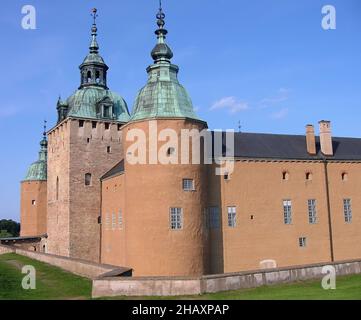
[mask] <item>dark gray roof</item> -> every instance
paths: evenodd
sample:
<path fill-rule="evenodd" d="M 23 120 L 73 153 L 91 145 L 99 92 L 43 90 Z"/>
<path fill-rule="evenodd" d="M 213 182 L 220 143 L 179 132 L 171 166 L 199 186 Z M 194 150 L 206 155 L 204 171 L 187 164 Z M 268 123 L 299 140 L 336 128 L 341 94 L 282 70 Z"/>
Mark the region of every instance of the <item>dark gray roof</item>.
<path fill-rule="evenodd" d="M 283 135 L 269 134 L 247 133 L 235 133 L 235 157 L 246 158 L 299 160 L 318 160 L 326 158 L 332 160 L 349 160 L 347 161 L 361 160 L 361 138 L 352 138 L 334 137 L 332 138 L 333 142 L 334 156 L 325 157 L 321 154 L 319 137 L 316 137 L 317 156 L 312 156 L 307 153 L 306 140 L 306 136 L 298 135 Z"/>
<path fill-rule="evenodd" d="M 124 160 L 122 160 L 118 163 L 111 169 L 105 174 L 101 177 L 101 180 L 104 180 L 117 175 L 124 173 Z"/>

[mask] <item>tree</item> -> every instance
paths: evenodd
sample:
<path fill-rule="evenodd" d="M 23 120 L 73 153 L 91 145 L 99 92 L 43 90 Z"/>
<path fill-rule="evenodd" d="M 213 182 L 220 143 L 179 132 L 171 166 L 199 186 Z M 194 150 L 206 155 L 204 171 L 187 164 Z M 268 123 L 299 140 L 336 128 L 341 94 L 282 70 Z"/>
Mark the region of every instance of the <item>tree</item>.
<path fill-rule="evenodd" d="M 18 237 L 20 233 L 20 223 L 18 223 L 12 220 L 0 220 L 0 238 L 9 237 Z"/>

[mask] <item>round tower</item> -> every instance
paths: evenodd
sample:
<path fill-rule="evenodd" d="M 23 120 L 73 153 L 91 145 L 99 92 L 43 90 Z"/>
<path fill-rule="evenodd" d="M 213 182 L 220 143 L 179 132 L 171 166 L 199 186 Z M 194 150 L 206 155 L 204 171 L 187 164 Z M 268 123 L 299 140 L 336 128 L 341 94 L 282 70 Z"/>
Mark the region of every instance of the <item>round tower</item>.
<path fill-rule="evenodd" d="M 29 167 L 26 177 L 21 183 L 21 236 L 39 236 L 47 234 L 47 149 L 48 143 L 46 137 L 46 128 L 44 124 L 44 129 L 43 138 L 40 143 L 39 159 Z"/>
<path fill-rule="evenodd" d="M 156 33 L 158 41 L 151 54 L 154 61 L 147 69 L 148 81 L 145 87 L 141 89 L 136 99 L 130 121 L 123 129 L 123 141 L 125 153 L 125 194 L 126 204 L 125 221 L 126 243 L 126 265 L 134 269 L 134 276 L 195 276 L 207 273 L 206 251 L 208 246 L 204 221 L 204 211 L 206 207 L 206 168 L 201 161 L 192 165 L 192 159 L 184 163 L 184 144 L 181 138 L 183 132 L 200 132 L 207 129 L 207 124 L 199 119 L 194 112 L 191 100 L 185 89 L 178 81 L 177 76 L 179 68 L 171 63 L 173 53 L 165 41 L 167 31 L 164 27 L 165 23 L 165 14 L 160 6 L 157 16 L 158 29 Z M 189 140 L 188 146 L 191 151 L 194 141 Z M 201 145 L 198 153 L 203 154 Z"/>

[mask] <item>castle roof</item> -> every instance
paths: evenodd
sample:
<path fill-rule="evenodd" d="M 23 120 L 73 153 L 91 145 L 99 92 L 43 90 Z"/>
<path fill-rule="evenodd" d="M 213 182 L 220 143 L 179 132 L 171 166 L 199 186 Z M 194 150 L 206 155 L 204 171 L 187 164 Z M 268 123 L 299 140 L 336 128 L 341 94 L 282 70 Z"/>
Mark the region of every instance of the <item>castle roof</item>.
<path fill-rule="evenodd" d="M 97 14 L 97 9 L 93 9 L 93 24 L 91 30 L 91 42 L 89 48 L 89 52 L 80 66 L 81 78 L 81 83 L 79 89 L 64 102 L 59 99 L 57 107 L 58 113 L 58 123 L 69 117 L 92 119 L 96 120 L 98 119 L 116 121 L 123 123 L 128 122 L 130 117 L 128 107 L 124 99 L 119 95 L 109 90 L 107 86 L 107 74 L 108 68 L 99 52 L 99 47 L 97 39 L 97 35 L 98 29 L 96 24 Z"/>
<path fill-rule="evenodd" d="M 44 129 L 43 138 L 40 143 L 39 160 L 31 164 L 29 168 L 25 178 L 23 181 L 46 181 L 47 179 L 47 151 L 48 143 L 46 137 L 46 126 L 44 126 Z"/>
<path fill-rule="evenodd" d="M 155 63 L 147 68 L 148 76 L 148 81 L 145 87 L 141 89 L 136 98 L 131 117 L 131 121 L 160 118 L 187 118 L 199 120 L 194 111 L 192 102 L 185 88 L 179 82 L 177 78 L 179 68 L 171 63 L 171 58 L 173 57 L 173 53 L 169 46 L 165 43 L 165 39 L 168 32 L 164 27 L 165 23 L 165 15 L 161 6 L 157 15 L 157 23 L 159 28 L 155 32 L 158 40 L 156 45 L 152 51 L 151 55 Z"/>
<path fill-rule="evenodd" d="M 317 154 L 314 156 L 308 154 L 306 146 L 306 137 L 303 135 L 290 135 L 270 134 L 248 133 L 235 133 L 235 158 L 263 159 L 296 160 L 320 160 L 325 159 L 343 161 L 356 161 L 361 160 L 361 138 L 332 137 L 334 155 L 325 157 L 321 152 L 319 137 L 316 137 L 316 144 Z"/>

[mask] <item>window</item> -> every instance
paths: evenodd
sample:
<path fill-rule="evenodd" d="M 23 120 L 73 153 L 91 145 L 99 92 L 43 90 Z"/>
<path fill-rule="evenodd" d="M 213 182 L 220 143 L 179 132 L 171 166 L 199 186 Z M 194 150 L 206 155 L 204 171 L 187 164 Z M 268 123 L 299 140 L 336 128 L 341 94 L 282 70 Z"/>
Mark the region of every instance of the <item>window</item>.
<path fill-rule="evenodd" d="M 292 224 L 292 201 L 290 200 L 285 200 L 283 201 L 284 215 L 284 223 L 290 225 L 288 224 Z"/>
<path fill-rule="evenodd" d="M 106 215 L 106 229 L 109 229 L 110 222 L 110 218 L 108 212 Z"/>
<path fill-rule="evenodd" d="M 211 207 L 208 209 L 209 215 L 209 226 L 211 229 L 215 229 L 220 228 L 220 219 L 219 208 L 217 207 Z"/>
<path fill-rule="evenodd" d="M 110 154 L 111 152 L 111 147 L 109 146 L 107 146 L 107 153 Z"/>
<path fill-rule="evenodd" d="M 225 173 L 224 176 L 224 180 L 229 180 L 229 173 Z"/>
<path fill-rule="evenodd" d="M 351 199 L 345 199 L 343 200 L 344 204 L 344 214 L 345 222 L 347 223 L 351 223 L 352 221 L 352 214 Z"/>
<path fill-rule="evenodd" d="M 88 174 L 85 174 L 85 186 L 91 186 L 92 182 L 92 175 L 90 173 L 86 173 Z"/>
<path fill-rule="evenodd" d="M 87 74 L 87 82 L 90 83 L 91 83 L 92 75 L 91 71 L 88 71 Z"/>
<path fill-rule="evenodd" d="M 121 131 L 121 127 L 122 127 L 119 123 L 117 126 L 117 130 L 120 131 Z"/>
<path fill-rule="evenodd" d="M 312 181 L 313 177 L 311 172 L 307 172 L 306 175 L 306 180 L 308 181 Z"/>
<path fill-rule="evenodd" d="M 110 118 L 111 116 L 111 106 L 107 105 L 104 105 L 103 108 L 103 117 L 106 118 Z"/>
<path fill-rule="evenodd" d="M 97 128 L 97 122 L 93 121 L 92 124 L 92 128 L 95 129 Z"/>
<path fill-rule="evenodd" d="M 175 148 L 171 147 L 169 149 L 168 147 L 167 154 L 169 156 L 170 156 L 174 154 L 175 154 Z"/>
<path fill-rule="evenodd" d="M 116 227 L 116 215 L 114 212 L 112 215 L 112 229 L 115 229 Z"/>
<path fill-rule="evenodd" d="M 306 237 L 302 237 L 300 238 L 299 239 L 299 247 L 303 248 L 307 246 L 307 239 Z"/>
<path fill-rule="evenodd" d="M 123 226 L 123 223 L 122 210 L 119 210 L 118 217 L 118 226 L 121 230 Z"/>
<path fill-rule="evenodd" d="M 343 174 L 342 172 L 342 181 L 347 181 L 348 179 L 348 175 L 345 171 Z"/>
<path fill-rule="evenodd" d="M 56 184 L 56 200 L 59 200 L 59 177 L 57 177 Z"/>
<path fill-rule="evenodd" d="M 100 72 L 98 71 L 96 71 L 96 81 L 99 85 L 100 81 Z"/>
<path fill-rule="evenodd" d="M 183 212 L 182 208 L 171 208 L 170 211 L 170 226 L 172 230 L 179 230 L 183 228 Z"/>
<path fill-rule="evenodd" d="M 317 222 L 316 202 L 316 200 L 314 199 L 310 199 L 312 200 L 308 200 L 308 205 L 309 223 L 312 224 L 316 224 Z"/>
<path fill-rule="evenodd" d="M 34 207 L 36 204 L 36 200 L 32 200 L 32 202 L 31 202 Z"/>
<path fill-rule="evenodd" d="M 105 123 L 105 130 L 109 130 L 110 128 L 110 124 L 109 123 Z"/>
<path fill-rule="evenodd" d="M 286 171 L 285 170 L 282 174 L 282 179 L 286 181 L 289 180 L 289 176 L 290 176 L 288 172 Z"/>
<path fill-rule="evenodd" d="M 194 180 L 192 179 L 183 179 L 183 190 L 186 191 L 193 191 L 195 190 L 194 185 Z"/>
<path fill-rule="evenodd" d="M 236 226 L 236 207 L 228 207 L 228 226 L 232 228 L 235 228 Z"/>
<path fill-rule="evenodd" d="M 79 120 L 79 126 L 80 128 L 84 127 L 84 120 Z"/>

